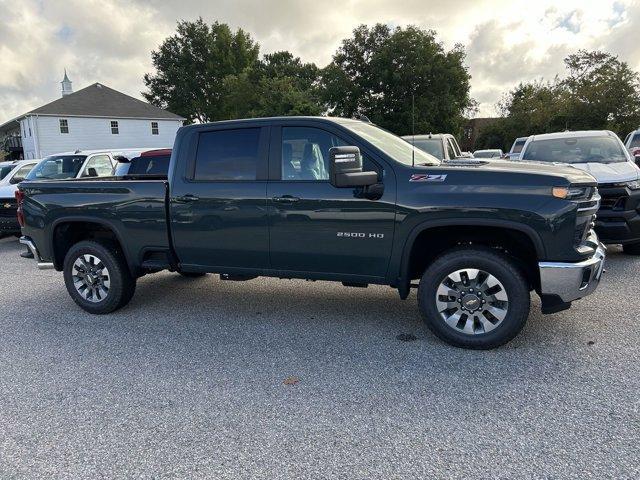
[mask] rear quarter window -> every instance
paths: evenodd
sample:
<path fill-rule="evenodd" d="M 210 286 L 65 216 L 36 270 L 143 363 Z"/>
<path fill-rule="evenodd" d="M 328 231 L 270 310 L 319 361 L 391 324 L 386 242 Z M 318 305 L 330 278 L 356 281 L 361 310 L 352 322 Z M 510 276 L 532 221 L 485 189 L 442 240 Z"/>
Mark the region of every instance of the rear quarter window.
<path fill-rule="evenodd" d="M 256 180 L 259 157 L 260 141 L 260 128 L 243 128 L 245 129 L 221 130 L 199 133 L 194 179 L 202 181 L 245 181 Z"/>

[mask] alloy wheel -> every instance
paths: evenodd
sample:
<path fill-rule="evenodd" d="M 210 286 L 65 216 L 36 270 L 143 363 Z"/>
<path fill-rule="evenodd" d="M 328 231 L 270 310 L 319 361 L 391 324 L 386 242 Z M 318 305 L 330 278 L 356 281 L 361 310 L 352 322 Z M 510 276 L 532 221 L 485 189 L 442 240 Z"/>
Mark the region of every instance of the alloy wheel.
<path fill-rule="evenodd" d="M 454 271 L 446 276 L 441 282 L 436 293 L 436 303 L 437 309 L 442 319 L 448 326 L 461 333 L 469 335 L 477 335 L 490 332 L 500 325 L 507 315 L 509 299 L 505 287 L 494 275 L 482 270 L 469 268 Z"/>
<path fill-rule="evenodd" d="M 72 277 L 74 286 L 77 292 L 86 300 L 95 303 L 100 302 L 107 298 L 110 287 L 110 278 L 109 271 L 101 260 L 94 255 L 88 254 L 82 254 L 75 261 L 72 268 Z"/>

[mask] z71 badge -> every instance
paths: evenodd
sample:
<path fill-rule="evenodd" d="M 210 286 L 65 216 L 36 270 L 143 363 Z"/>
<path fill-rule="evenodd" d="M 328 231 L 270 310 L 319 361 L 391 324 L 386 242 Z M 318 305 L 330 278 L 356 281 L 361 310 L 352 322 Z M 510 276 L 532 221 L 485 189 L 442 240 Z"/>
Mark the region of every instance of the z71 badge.
<path fill-rule="evenodd" d="M 410 178 L 409 182 L 444 182 L 448 176 L 446 174 L 413 174 Z"/>

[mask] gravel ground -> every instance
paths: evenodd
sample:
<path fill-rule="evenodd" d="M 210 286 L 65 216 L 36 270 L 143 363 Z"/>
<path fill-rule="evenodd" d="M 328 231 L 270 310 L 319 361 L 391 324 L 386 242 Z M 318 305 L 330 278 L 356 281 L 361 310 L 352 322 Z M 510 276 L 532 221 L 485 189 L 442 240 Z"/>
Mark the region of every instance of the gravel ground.
<path fill-rule="evenodd" d="M 248 282 L 222 282 L 215 276 L 190 281 L 168 272 L 142 278 L 130 306 L 108 317 L 86 315 L 69 299 L 59 272 L 35 270 L 35 264 L 18 256 L 22 249 L 13 239 L 0 240 L 0 478 L 349 478 L 640 478 L 640 317 L 640 258 L 625 256 L 615 247 L 610 253 L 607 273 L 598 291 L 566 312 L 542 317 L 535 294 L 530 319 L 522 334 L 507 346 L 487 353 L 455 349 L 440 342 L 421 324 L 414 293 L 405 303 L 390 288 L 349 289 L 333 283 L 259 279 Z M 418 339 L 407 342 L 396 339 L 400 334 L 412 334 Z"/>

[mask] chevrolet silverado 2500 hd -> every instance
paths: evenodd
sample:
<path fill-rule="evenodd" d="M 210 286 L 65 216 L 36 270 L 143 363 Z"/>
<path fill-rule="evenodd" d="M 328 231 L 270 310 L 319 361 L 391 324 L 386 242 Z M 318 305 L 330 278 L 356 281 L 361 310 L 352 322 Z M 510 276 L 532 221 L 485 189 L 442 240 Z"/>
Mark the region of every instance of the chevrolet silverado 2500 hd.
<path fill-rule="evenodd" d="M 62 271 L 68 292 L 78 305 L 90 313 L 106 314 L 126 305 L 133 296 L 138 276 L 166 269 L 190 276 L 218 273 L 225 280 L 246 280 L 261 276 L 337 281 L 347 286 L 390 285 L 405 299 L 413 286 L 418 288 L 418 304 L 427 325 L 437 336 L 454 345 L 470 348 L 493 348 L 510 340 L 521 330 L 529 314 L 531 290 L 541 295 L 543 313 L 553 313 L 569 307 L 571 302 L 592 293 L 601 279 L 605 253 L 591 227 L 600 202 L 594 178 L 576 168 L 473 160 L 447 165 L 392 134 L 362 120 L 290 117 L 232 121 L 183 127 L 177 135 L 171 158 L 168 178 L 126 176 L 114 178 L 23 182 L 16 194 L 24 244 L 32 250 L 40 267 Z"/>

